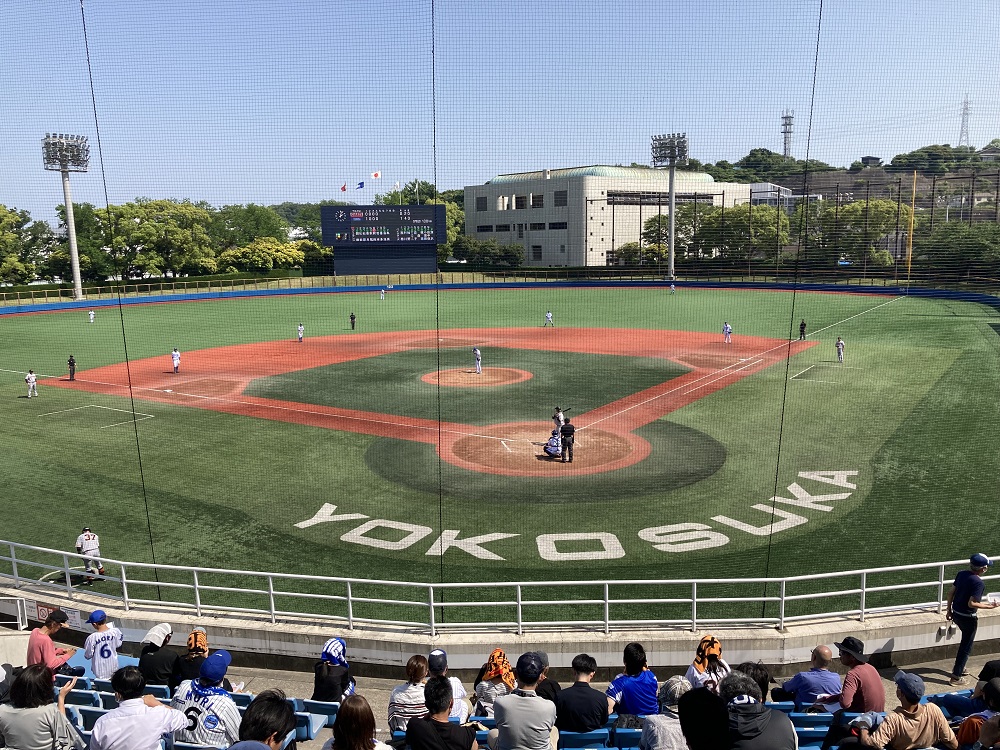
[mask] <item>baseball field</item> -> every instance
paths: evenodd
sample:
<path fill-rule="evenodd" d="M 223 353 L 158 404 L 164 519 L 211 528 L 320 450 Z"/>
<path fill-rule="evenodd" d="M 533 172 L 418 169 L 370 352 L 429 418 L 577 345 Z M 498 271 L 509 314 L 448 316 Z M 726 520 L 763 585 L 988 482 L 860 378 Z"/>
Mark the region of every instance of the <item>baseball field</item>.
<path fill-rule="evenodd" d="M 652 285 L 411 291 L 318 294 L 99 307 L 91 324 L 86 309 L 0 317 L 0 387 L 4 516 L 0 538 L 68 550 L 85 524 L 99 533 L 104 555 L 125 560 L 399 580 L 438 581 L 775 576 L 993 554 L 1000 436 L 996 395 L 1000 374 L 1000 314 L 984 304 L 883 295 L 704 289 Z M 573 464 L 542 457 L 554 406 L 562 406 L 578 430 Z M 27 399 L 24 377 L 29 368 L 39 375 L 38 398 Z M 481 348 L 483 374 L 474 373 L 473 346 Z M 69 382 L 66 362 L 71 353 L 77 361 L 75 381 Z M 836 337 L 845 340 L 845 362 L 836 361 Z M 174 374 L 169 352 L 181 351 L 180 370 Z M 723 341 L 723 322 L 733 325 L 732 344 Z M 542 327 L 549 309 L 556 327 Z"/>

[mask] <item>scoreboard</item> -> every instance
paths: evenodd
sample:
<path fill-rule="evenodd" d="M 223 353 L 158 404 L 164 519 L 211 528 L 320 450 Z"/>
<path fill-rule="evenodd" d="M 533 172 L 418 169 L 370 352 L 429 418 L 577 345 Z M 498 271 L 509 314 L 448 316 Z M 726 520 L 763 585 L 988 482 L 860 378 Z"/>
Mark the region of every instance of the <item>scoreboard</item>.
<path fill-rule="evenodd" d="M 437 269 L 437 245 L 446 241 L 445 206 L 438 204 L 419 205 L 321 206 L 321 219 L 323 245 L 334 247 L 334 264 L 336 273 L 342 275 L 400 273 L 434 273 Z"/>

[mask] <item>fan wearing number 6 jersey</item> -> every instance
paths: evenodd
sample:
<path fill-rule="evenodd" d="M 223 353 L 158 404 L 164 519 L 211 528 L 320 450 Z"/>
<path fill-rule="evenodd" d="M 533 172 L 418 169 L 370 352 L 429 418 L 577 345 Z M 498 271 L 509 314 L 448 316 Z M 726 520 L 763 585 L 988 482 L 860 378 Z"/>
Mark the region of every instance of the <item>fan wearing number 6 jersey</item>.
<path fill-rule="evenodd" d="M 118 655 L 117 650 L 123 644 L 123 634 L 119 629 L 108 623 L 106 613 L 102 610 L 95 610 L 85 622 L 93 626 L 95 632 L 88 636 L 85 642 L 85 657 L 91 660 L 93 673 L 99 679 L 110 679 L 118 667 Z"/>
<path fill-rule="evenodd" d="M 229 693 L 221 686 L 232 658 L 226 650 L 218 650 L 210 655 L 202 664 L 199 679 L 181 682 L 172 699 L 172 706 L 183 712 L 188 719 L 187 725 L 174 733 L 174 740 L 193 744 L 227 748 L 238 741 L 241 718 L 237 707 Z"/>

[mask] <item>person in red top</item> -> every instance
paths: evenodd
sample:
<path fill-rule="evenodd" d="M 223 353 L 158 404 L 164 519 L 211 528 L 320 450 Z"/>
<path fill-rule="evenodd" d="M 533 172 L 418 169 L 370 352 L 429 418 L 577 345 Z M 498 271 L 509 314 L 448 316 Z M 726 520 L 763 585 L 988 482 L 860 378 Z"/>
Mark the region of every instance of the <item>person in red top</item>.
<path fill-rule="evenodd" d="M 885 711 L 885 690 L 880 676 L 875 668 L 868 664 L 868 658 L 864 653 L 864 643 L 853 637 L 846 637 L 843 642 L 833 644 L 840 650 L 840 660 L 849 670 L 845 677 L 840 696 L 840 706 L 848 712 L 857 713 Z"/>
<path fill-rule="evenodd" d="M 68 619 L 67 615 L 62 611 L 57 609 L 51 612 L 41 627 L 33 630 L 29 637 L 26 659 L 26 666 L 42 664 L 50 668 L 54 674 L 61 674 L 81 676 L 85 673 L 85 667 L 70 667 L 65 663 L 73 657 L 77 650 L 76 648 L 57 648 L 52 641 L 52 636 L 64 627 Z"/>

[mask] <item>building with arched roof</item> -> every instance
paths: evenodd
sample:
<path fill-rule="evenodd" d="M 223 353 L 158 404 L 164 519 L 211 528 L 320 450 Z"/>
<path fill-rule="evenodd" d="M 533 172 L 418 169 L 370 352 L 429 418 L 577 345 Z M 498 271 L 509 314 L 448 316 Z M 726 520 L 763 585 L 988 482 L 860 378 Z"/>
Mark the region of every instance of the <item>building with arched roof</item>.
<path fill-rule="evenodd" d="M 667 216 L 669 204 L 669 175 L 668 170 L 604 165 L 578 167 L 498 175 L 485 184 L 465 187 L 466 234 L 481 240 L 493 239 L 503 244 L 521 244 L 525 250 L 525 265 L 540 267 L 606 265 L 614 263 L 616 249 L 628 243 L 638 242 L 644 222 L 658 214 Z M 716 182 L 710 174 L 677 170 L 675 180 L 676 202 L 730 207 L 750 200 L 751 185 Z"/>

